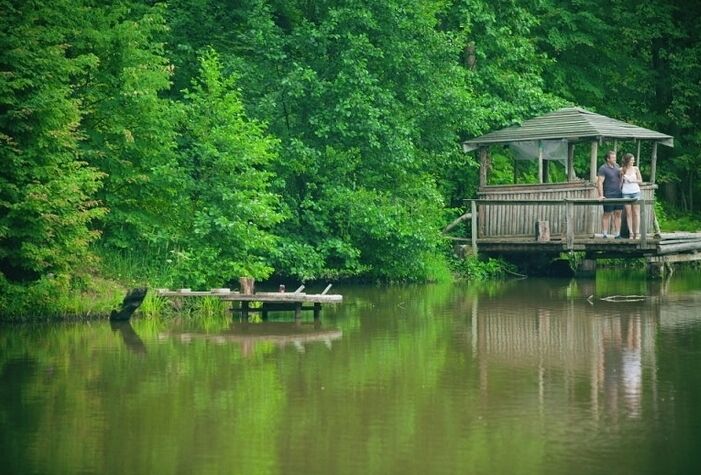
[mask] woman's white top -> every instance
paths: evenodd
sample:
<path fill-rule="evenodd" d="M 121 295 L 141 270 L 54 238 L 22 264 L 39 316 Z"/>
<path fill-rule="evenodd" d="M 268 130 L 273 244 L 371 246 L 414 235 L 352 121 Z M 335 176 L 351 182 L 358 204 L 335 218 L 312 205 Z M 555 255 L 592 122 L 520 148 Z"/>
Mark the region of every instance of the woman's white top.
<path fill-rule="evenodd" d="M 638 183 L 637 182 L 638 180 L 636 167 L 630 167 L 627 171 L 622 178 L 622 187 L 621 192 L 626 194 L 633 193 L 638 193 L 641 191 Z"/>

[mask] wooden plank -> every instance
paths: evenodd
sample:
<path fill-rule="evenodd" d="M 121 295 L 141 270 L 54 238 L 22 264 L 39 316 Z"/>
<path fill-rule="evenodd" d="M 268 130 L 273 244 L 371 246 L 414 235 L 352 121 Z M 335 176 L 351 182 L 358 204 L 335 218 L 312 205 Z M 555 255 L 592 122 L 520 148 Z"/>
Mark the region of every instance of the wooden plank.
<path fill-rule="evenodd" d="M 667 245 L 658 245 L 658 254 L 668 254 L 689 251 L 697 250 L 701 250 L 701 241 L 691 241 L 691 242 L 679 244 Z"/>
<path fill-rule="evenodd" d="M 666 239 L 660 240 L 660 245 L 667 246 L 667 245 L 671 245 L 687 243 L 699 241 L 701 240 L 701 238 L 697 238 L 695 239 Z"/>
<path fill-rule="evenodd" d="M 667 262 L 671 263 L 678 262 L 690 262 L 697 261 L 701 260 L 701 252 L 693 252 L 691 253 L 654 256 L 647 258 L 648 262 Z"/>
<path fill-rule="evenodd" d="M 251 295 L 224 296 L 220 297 L 223 301 L 260 302 L 308 302 L 331 303 L 335 303 L 342 302 L 344 296 L 340 295 L 328 295 L 311 294 L 277 293 L 262 293 L 261 292 Z"/>
<path fill-rule="evenodd" d="M 492 185 L 480 187 L 478 195 L 492 195 L 516 193 L 557 193 L 566 191 L 581 190 L 588 190 L 592 187 L 588 182 L 582 181 L 577 181 L 570 183 L 529 184 L 511 185 Z"/>
<path fill-rule="evenodd" d="M 660 239 L 664 241 L 670 239 L 701 239 L 701 233 L 681 232 L 674 232 L 670 233 L 660 233 Z"/>
<path fill-rule="evenodd" d="M 327 295 L 316 294 L 273 292 L 259 292 L 250 295 L 246 295 L 236 292 L 232 292 L 228 294 L 216 293 L 209 291 L 193 291 L 185 292 L 160 290 L 155 293 L 163 297 L 216 297 L 224 301 L 257 302 L 309 302 L 332 303 L 342 302 L 343 295 L 325 294 Z"/>

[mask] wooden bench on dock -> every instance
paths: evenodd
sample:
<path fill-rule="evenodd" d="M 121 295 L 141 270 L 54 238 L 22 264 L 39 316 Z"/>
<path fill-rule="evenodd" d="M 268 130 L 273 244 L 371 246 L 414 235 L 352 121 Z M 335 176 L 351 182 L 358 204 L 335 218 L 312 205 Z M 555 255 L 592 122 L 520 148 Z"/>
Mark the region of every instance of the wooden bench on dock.
<path fill-rule="evenodd" d="M 187 288 L 177 290 L 163 289 L 156 289 L 157 296 L 172 298 L 185 297 L 214 297 L 227 302 L 240 302 L 240 308 L 231 307 L 233 312 L 240 312 L 242 318 L 247 319 L 249 312 L 261 312 L 263 319 L 267 319 L 269 311 L 294 311 L 295 320 L 301 319 L 301 310 L 313 310 L 315 320 L 319 319 L 322 304 L 335 303 L 342 303 L 343 297 L 339 294 L 326 294 L 332 285 L 330 284 L 319 294 L 308 294 L 303 292 L 304 286 L 300 286 L 295 292 L 285 292 L 281 285 L 281 291 L 275 292 L 246 292 L 232 291 L 228 288 L 212 289 L 208 291 L 193 291 Z M 261 306 L 251 306 L 251 302 L 260 302 Z"/>

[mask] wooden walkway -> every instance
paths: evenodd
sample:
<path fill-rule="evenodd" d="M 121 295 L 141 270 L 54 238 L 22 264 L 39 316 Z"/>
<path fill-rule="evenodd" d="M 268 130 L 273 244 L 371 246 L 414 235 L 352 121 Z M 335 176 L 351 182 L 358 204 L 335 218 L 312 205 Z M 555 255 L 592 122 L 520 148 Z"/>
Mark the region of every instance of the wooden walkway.
<path fill-rule="evenodd" d="M 549 199 L 527 199 L 504 197 L 499 199 L 489 199 L 471 200 L 471 212 L 463 216 L 471 218 L 471 237 L 460 241 L 470 243 L 473 253 L 506 255 L 513 254 L 555 254 L 572 251 L 583 252 L 592 257 L 644 257 L 651 263 L 669 263 L 701 260 L 701 233 L 676 232 L 672 233 L 660 233 L 654 215 L 653 200 L 609 199 L 604 200 L 573 198 Z M 640 239 L 633 240 L 598 237 L 593 233 L 600 229 L 599 218 L 603 203 L 610 204 L 630 204 L 641 208 Z M 544 237 L 537 229 L 542 222 L 549 226 L 549 231 Z"/>
<path fill-rule="evenodd" d="M 328 285 L 321 294 L 309 294 L 302 292 L 304 285 L 294 292 L 265 292 L 243 293 L 226 288 L 214 289 L 207 291 L 193 291 L 187 288 L 177 290 L 163 289 L 156 289 L 156 295 L 168 298 L 211 297 L 232 303 L 232 312 L 241 312 L 241 317 L 247 319 L 249 312 L 261 312 L 265 321 L 270 311 L 294 311 L 296 321 L 300 319 L 302 310 L 314 310 L 314 320 L 319 320 L 322 304 L 333 304 L 342 302 L 343 296 L 339 294 L 326 294 L 332 285 Z M 239 308 L 233 307 L 234 302 L 240 302 Z M 260 303 L 260 306 L 251 306 L 251 303 Z"/>
<path fill-rule="evenodd" d="M 477 239 L 477 247 L 481 253 L 538 253 L 555 254 L 568 251 L 585 252 L 602 257 L 641 257 L 654 258 L 660 261 L 675 262 L 701 260 L 701 233 L 661 233 L 647 238 L 644 244 L 639 240 L 619 239 L 585 236 L 575 236 L 570 243 L 560 237 L 552 237 L 549 241 L 539 242 L 532 236 L 521 236 L 497 237 Z"/>

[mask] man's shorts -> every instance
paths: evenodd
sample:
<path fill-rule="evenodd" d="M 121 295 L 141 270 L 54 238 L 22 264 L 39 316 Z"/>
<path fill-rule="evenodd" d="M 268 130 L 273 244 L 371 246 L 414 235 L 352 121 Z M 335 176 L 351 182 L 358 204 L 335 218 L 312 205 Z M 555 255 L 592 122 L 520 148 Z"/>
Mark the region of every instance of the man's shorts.
<path fill-rule="evenodd" d="M 608 205 L 604 204 L 603 209 L 604 213 L 609 213 L 615 211 L 622 210 L 625 206 L 622 204 L 614 204 Z M 617 198 L 621 198 L 623 197 L 621 192 L 614 193 L 604 194 L 605 198 L 610 198 L 612 199 Z M 605 199 L 604 202 L 605 204 Z"/>

